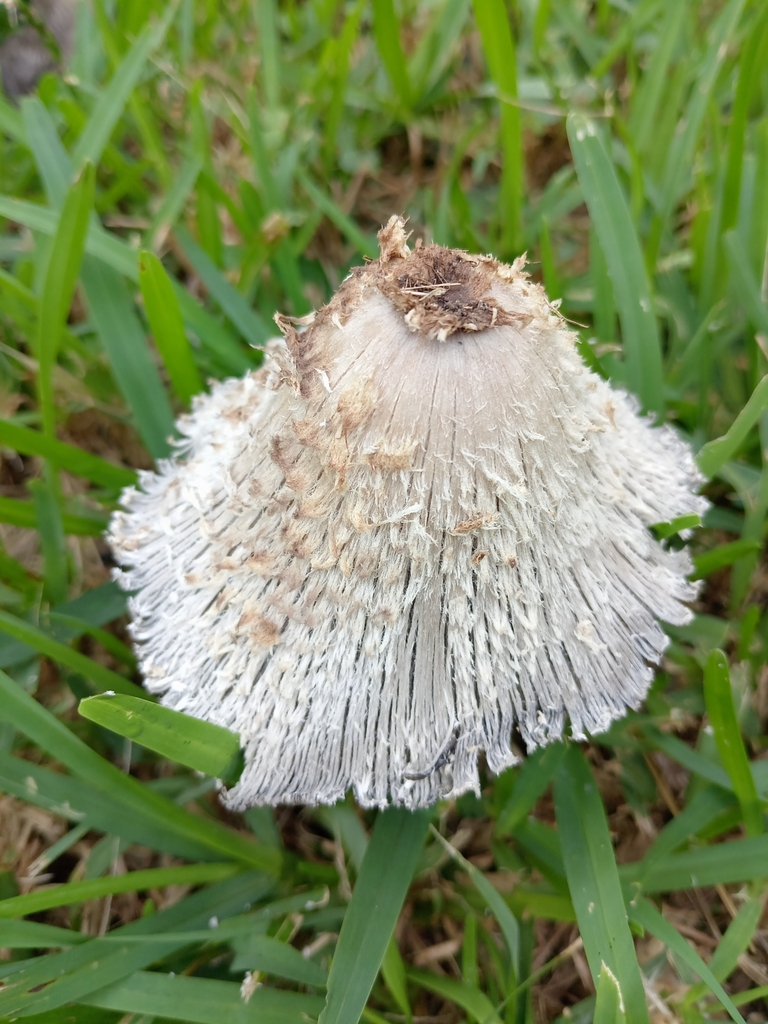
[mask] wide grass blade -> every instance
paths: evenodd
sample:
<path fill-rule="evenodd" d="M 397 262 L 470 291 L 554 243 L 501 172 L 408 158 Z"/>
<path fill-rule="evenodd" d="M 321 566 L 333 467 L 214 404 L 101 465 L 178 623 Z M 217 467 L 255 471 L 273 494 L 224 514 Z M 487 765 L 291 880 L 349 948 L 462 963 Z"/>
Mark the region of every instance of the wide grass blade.
<path fill-rule="evenodd" d="M 763 832 L 763 812 L 740 730 L 730 682 L 730 674 L 727 658 L 721 650 L 715 649 L 709 654 L 704 673 L 704 691 L 707 713 L 714 732 L 717 748 L 724 766 L 729 775 L 744 816 L 745 829 L 748 835 L 757 836 Z"/>
<path fill-rule="evenodd" d="M 102 694 L 81 700 L 78 708 L 81 715 L 166 757 L 208 775 L 222 779 L 228 785 L 233 785 L 240 776 L 244 764 L 238 736 L 225 728 L 159 705 L 144 698 Z"/>
<path fill-rule="evenodd" d="M 65 952 L 22 963 L 0 994 L 0 1014 L 6 1015 L 50 1011 L 117 982 L 190 944 L 215 940 L 217 933 L 211 929 L 211 920 L 215 918 L 223 929 L 229 925 L 226 918 L 242 914 L 269 892 L 271 885 L 259 872 L 248 872 L 216 883 L 168 908 L 122 927 L 103 939 L 93 939 Z M 245 919 L 245 927 L 251 926 L 254 916 Z"/>
<path fill-rule="evenodd" d="M 356 1024 L 359 1020 L 379 970 L 414 872 L 424 841 L 429 822 L 428 811 L 410 812 L 401 808 L 392 808 L 380 813 L 376 821 L 350 903 L 345 915 L 328 980 L 327 1000 L 318 1024 Z"/>
<path fill-rule="evenodd" d="M 98 789 L 108 794 L 127 814 L 134 813 L 150 819 L 170 832 L 203 846 L 220 857 L 224 856 L 273 872 L 278 871 L 281 858 L 278 851 L 258 846 L 247 838 L 212 820 L 199 817 L 179 807 L 121 771 L 93 751 L 6 675 L 0 671 L 0 689 L 4 718 L 77 776 L 88 780 Z"/>
<path fill-rule="evenodd" d="M 660 341 L 647 273 L 634 224 L 611 159 L 592 121 L 580 114 L 570 114 L 567 121 L 568 136 L 578 176 L 595 230 L 605 257 L 617 304 L 625 356 L 627 384 L 639 397 L 644 409 L 660 413 L 664 409 L 663 372 Z"/>
<path fill-rule="evenodd" d="M 257 988 L 247 1003 L 242 1000 L 238 984 L 210 979 L 149 972 L 137 972 L 121 983 L 94 994 L 83 1000 L 88 1005 L 117 1010 L 126 1014 L 140 1014 L 198 1024 L 221 1024 L 225 1021 L 235 1024 L 305 1024 L 316 1017 L 323 1005 L 323 998 L 264 987 Z"/>
<path fill-rule="evenodd" d="M 202 385 L 187 337 L 177 299 L 170 281 L 160 260 L 151 252 L 144 250 L 139 254 L 139 279 L 146 312 L 155 343 L 162 357 L 175 391 L 184 404 L 188 405 L 193 397 L 202 390 Z"/>
<path fill-rule="evenodd" d="M 584 756 L 578 747 L 570 746 L 555 777 L 555 807 L 567 878 L 585 950 L 593 977 L 597 984 L 604 963 L 609 968 L 620 986 L 625 1007 L 627 1024 L 647 1024 L 648 1018 L 641 975 L 629 926 L 602 800 Z"/>
<path fill-rule="evenodd" d="M 160 888 L 170 885 L 193 885 L 222 880 L 243 870 L 236 862 L 200 864 L 134 871 L 120 876 L 113 875 L 79 882 L 71 882 L 0 901 L 0 918 L 14 918 L 113 894 Z"/>

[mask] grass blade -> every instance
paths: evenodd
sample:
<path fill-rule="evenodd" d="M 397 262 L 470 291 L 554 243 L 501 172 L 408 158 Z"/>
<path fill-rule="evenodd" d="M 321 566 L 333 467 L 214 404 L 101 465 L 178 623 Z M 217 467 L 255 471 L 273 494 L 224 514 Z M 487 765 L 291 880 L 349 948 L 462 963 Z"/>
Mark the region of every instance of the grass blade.
<path fill-rule="evenodd" d="M 394 8 L 393 0 L 373 0 L 373 33 L 379 54 L 404 111 L 408 112 L 412 101 L 412 92 L 405 58 L 399 36 L 399 23 Z"/>
<path fill-rule="evenodd" d="M 467 1012 L 479 1024 L 501 1024 L 501 1020 L 493 1004 L 484 993 L 477 988 L 457 979 L 441 976 L 422 969 L 412 968 L 406 973 L 409 979 L 447 999 Z"/>
<path fill-rule="evenodd" d="M 744 1020 L 725 991 L 696 951 L 658 911 L 649 901 L 642 899 L 635 899 L 628 905 L 631 919 L 664 943 L 667 947 L 699 976 L 716 996 L 736 1024 L 745 1024 Z"/>
<path fill-rule="evenodd" d="M 181 226 L 177 226 L 175 234 L 184 252 L 209 293 L 215 300 L 232 323 L 252 347 L 261 347 L 273 333 L 262 320 L 248 305 L 244 298 L 232 287 L 212 260 L 195 242 L 187 230 Z"/>
<path fill-rule="evenodd" d="M 502 179 L 501 184 L 501 255 L 519 255 L 524 243 L 522 230 L 523 156 L 520 112 L 516 102 L 518 97 L 516 52 L 506 7 L 500 0 L 474 0 L 473 7 L 491 77 L 496 86 L 501 108 Z"/>
<path fill-rule="evenodd" d="M 609 155 L 592 122 L 581 114 L 570 114 L 567 123 L 568 136 L 579 180 L 608 268 L 614 291 L 621 323 L 628 385 L 638 396 L 645 410 L 663 412 L 663 372 L 660 341 L 651 298 L 650 287 L 640 246 L 628 206 Z"/>
<path fill-rule="evenodd" d="M 40 313 L 36 346 L 39 365 L 38 385 L 43 432 L 52 437 L 55 433 L 55 414 L 53 390 L 53 372 L 62 328 L 67 318 L 80 270 L 89 218 L 93 204 L 95 174 L 93 165 L 87 163 L 65 199 L 51 248 L 40 300 Z"/>
<path fill-rule="evenodd" d="M 315 1019 L 324 1001 L 318 997 L 273 989 L 262 986 L 254 992 L 247 1004 L 242 1001 L 239 984 L 211 979 L 147 972 L 137 972 L 121 983 L 94 994 L 83 1000 L 87 1005 L 116 1010 L 126 1014 L 147 1014 L 152 1017 L 184 1021 L 193 1024 L 219 1024 L 223 1021 L 230 1021 L 234 1024 L 306 1024 L 307 1020 Z"/>
<path fill-rule="evenodd" d="M 169 439 L 174 432 L 174 418 L 158 372 L 152 360 L 147 341 L 124 282 L 114 271 L 93 257 L 87 256 L 83 263 L 83 281 L 94 324 L 108 357 L 117 384 L 133 413 L 137 428 L 151 455 L 156 459 L 168 456 L 170 451 Z"/>
<path fill-rule="evenodd" d="M 34 502 L 0 496 L 0 522 L 29 529 L 38 529 L 38 516 Z M 73 515 L 65 512 L 62 516 L 62 525 L 66 534 L 80 536 L 97 536 L 103 533 L 108 524 L 108 516 L 96 514 L 92 517 Z"/>
<path fill-rule="evenodd" d="M 648 1020 L 644 990 L 622 896 L 617 869 L 600 794 L 582 752 L 575 746 L 570 746 L 555 777 L 555 807 L 569 887 L 592 976 L 598 981 L 603 964 L 607 965 L 621 986 L 628 1024 L 647 1024 Z"/>
<path fill-rule="evenodd" d="M 717 475 L 721 468 L 736 455 L 750 432 L 768 406 L 768 374 L 761 380 L 725 435 L 710 441 L 702 447 L 697 457 L 697 462 L 702 473 L 711 478 Z"/>
<path fill-rule="evenodd" d="M 46 910 L 112 894 L 132 892 L 171 885 L 195 885 L 222 880 L 242 871 L 238 863 L 228 862 L 187 865 L 134 871 L 118 876 L 113 875 L 79 882 L 70 882 L 0 901 L 0 918 L 21 917 Z"/>
<path fill-rule="evenodd" d="M 185 405 L 189 405 L 193 396 L 204 389 L 201 382 L 184 329 L 183 320 L 172 285 L 160 260 L 151 252 L 144 250 L 139 254 L 139 280 L 147 316 L 155 343 L 162 357 L 175 391 Z"/>
<path fill-rule="evenodd" d="M 763 812 L 738 723 L 731 687 L 728 662 L 724 653 L 716 648 L 709 654 L 704 673 L 704 691 L 707 713 L 714 732 L 718 751 L 730 778 L 744 817 L 745 828 L 748 835 L 757 836 L 763 832 Z"/>
<path fill-rule="evenodd" d="M 4 611 L 0 611 L 0 631 L 29 646 L 39 653 L 79 673 L 93 682 L 96 687 L 103 690 L 109 690 L 128 695 L 147 697 L 145 691 L 120 675 L 54 639 L 41 629 Z"/>
<path fill-rule="evenodd" d="M 389 808 L 378 815 L 350 903 L 345 915 L 328 980 L 327 1001 L 317 1024 L 356 1024 L 359 1020 L 379 970 L 409 886 L 425 837 L 429 821 L 428 812 L 410 812 L 401 808 Z"/>
<path fill-rule="evenodd" d="M 593 1024 L 623 1024 L 626 1020 L 622 995 L 618 981 L 604 962 L 601 969 L 597 987 L 595 1009 L 593 1019 Z"/>
<path fill-rule="evenodd" d="M 113 130 L 142 74 L 150 53 L 160 44 L 178 5 L 172 2 L 167 8 L 161 22 L 158 26 L 147 25 L 136 40 L 94 108 L 86 126 L 73 150 L 72 159 L 75 166 L 79 167 L 88 161 L 98 164 Z"/>
<path fill-rule="evenodd" d="M 113 464 L 91 453 L 38 432 L 24 426 L 0 419 L 0 443 L 21 454 L 36 455 L 47 459 L 50 464 L 105 488 L 122 488 L 134 484 L 136 480 L 136 472 L 129 468 Z"/>
<path fill-rule="evenodd" d="M 768 876 L 768 836 L 766 834 L 695 849 L 659 860 L 642 877 L 642 888 L 645 893 L 667 892 L 719 884 L 742 882 Z M 637 870 L 642 863 L 623 865 L 619 872 L 623 883 L 631 884 L 641 872 Z"/>
<path fill-rule="evenodd" d="M 9 677 L 0 671 L 0 695 L 3 701 L 4 717 L 76 776 L 84 778 L 106 793 L 128 813 L 136 813 L 153 820 L 160 826 L 221 856 L 226 856 L 272 872 L 279 870 L 280 853 L 260 847 L 245 837 L 212 820 L 201 818 L 177 806 L 122 772 L 92 750 L 27 694 Z"/>
<path fill-rule="evenodd" d="M 162 706 L 144 698 L 105 694 L 80 700 L 79 711 L 82 716 L 173 760 L 208 775 L 222 779 L 228 785 L 233 785 L 242 773 L 243 759 L 239 737 L 227 729 Z"/>

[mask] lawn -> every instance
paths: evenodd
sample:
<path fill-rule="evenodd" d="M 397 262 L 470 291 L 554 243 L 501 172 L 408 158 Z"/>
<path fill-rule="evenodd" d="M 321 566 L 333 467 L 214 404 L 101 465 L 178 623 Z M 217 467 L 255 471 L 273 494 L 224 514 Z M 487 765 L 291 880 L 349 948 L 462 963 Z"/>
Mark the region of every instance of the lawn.
<path fill-rule="evenodd" d="M 424 1024 L 630 1024 L 768 1020 L 768 575 L 762 553 L 768 512 L 768 9 L 763 0 L 427 0 L 227 0 L 95 0 L 78 9 L 73 53 L 64 76 L 49 73 L 19 105 L 0 97 L 0 1016 L 49 1024 L 219 1023 Z M 123 490 L 172 450 L 175 420 L 210 382 L 257 369 L 277 311 L 299 319 L 329 300 L 351 269 L 378 254 L 376 233 L 392 214 L 405 214 L 414 237 L 512 262 L 519 255 L 573 330 L 584 363 L 673 427 L 694 450 L 711 508 L 704 515 L 653 527 L 663 544 L 689 547 L 701 589 L 690 626 L 665 628 L 671 640 L 646 702 L 588 743 L 554 742 L 497 777 L 484 770 L 482 791 L 417 812 L 360 810 L 350 797 L 333 807 L 223 809 L 216 788 L 240 774 L 239 737 L 150 704 L 128 639 L 126 597 L 111 578 L 112 556 L 103 534 Z M 10 32 L 8 4 L 0 6 L 0 39 Z"/>

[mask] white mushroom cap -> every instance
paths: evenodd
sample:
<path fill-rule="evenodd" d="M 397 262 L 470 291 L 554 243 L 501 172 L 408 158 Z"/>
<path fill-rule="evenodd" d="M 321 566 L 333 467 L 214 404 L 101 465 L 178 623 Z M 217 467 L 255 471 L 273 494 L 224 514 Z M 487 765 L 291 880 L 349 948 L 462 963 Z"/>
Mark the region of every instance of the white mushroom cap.
<path fill-rule="evenodd" d="M 394 217 L 380 234 L 382 258 L 355 270 L 302 334 L 282 319 L 285 342 L 273 342 L 265 369 L 215 385 L 178 424 L 184 439 L 178 457 L 141 476 L 141 491 L 127 491 L 111 525 L 111 543 L 125 570 L 117 577 L 132 596 L 133 632 L 148 688 L 170 706 L 227 727 L 241 734 L 247 761 L 240 781 L 224 798 L 234 810 L 257 804 L 335 802 L 351 787 L 361 805 L 420 807 L 479 787 L 478 754 L 495 773 L 515 762 L 510 736 L 516 725 L 529 749 L 562 736 L 567 715 L 575 738 L 599 732 L 643 699 L 667 640 L 656 619 L 681 624 L 690 620 L 689 554 L 662 547 L 647 526 L 706 508 L 692 454 L 671 429 L 637 416 L 637 402 L 586 370 L 563 323 L 521 267 L 434 246 L 408 250 L 403 221 Z"/>

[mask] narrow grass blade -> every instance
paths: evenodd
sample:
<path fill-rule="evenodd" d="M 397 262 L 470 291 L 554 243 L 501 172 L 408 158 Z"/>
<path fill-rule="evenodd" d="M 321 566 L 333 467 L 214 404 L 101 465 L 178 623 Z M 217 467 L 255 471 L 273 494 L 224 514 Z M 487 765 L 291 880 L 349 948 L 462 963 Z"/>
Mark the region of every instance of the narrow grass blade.
<path fill-rule="evenodd" d="M 328 981 L 327 1000 L 318 1024 L 357 1024 L 378 973 L 415 869 L 428 827 L 429 817 L 427 812 L 410 812 L 401 808 L 391 808 L 380 813 L 376 821 L 350 903 L 344 918 Z"/>
<path fill-rule="evenodd" d="M 445 850 L 469 875 L 472 882 L 482 896 L 499 924 L 506 943 L 515 978 L 519 977 L 520 961 L 520 928 L 517 920 L 500 894 L 477 867 L 463 857 L 434 827 L 432 833 Z"/>
<path fill-rule="evenodd" d="M 29 529 L 38 529 L 37 511 L 33 502 L 19 499 L 8 498 L 0 496 L 0 522 Z M 97 536 L 102 533 L 108 524 L 107 516 L 96 514 L 92 517 L 79 516 L 65 513 L 62 516 L 62 523 L 65 533 L 69 535 L 88 536 Z"/>
<path fill-rule="evenodd" d="M 121 983 L 94 994 L 83 1000 L 87 1005 L 116 1010 L 128 1014 L 141 1014 L 197 1024 L 219 1024 L 223 1021 L 231 1021 L 237 1024 L 306 1024 L 307 1020 L 316 1019 L 324 1001 L 319 997 L 262 987 L 255 990 L 247 1004 L 242 1001 L 239 984 L 210 979 L 151 972 L 137 972 Z"/>
<path fill-rule="evenodd" d="M 456 979 L 438 975 L 422 969 L 410 968 L 407 973 L 409 979 L 449 1000 L 469 1014 L 479 1024 L 501 1024 L 501 1019 L 495 1007 L 488 997 L 478 988 Z"/>
<path fill-rule="evenodd" d="M 730 778 L 744 817 L 745 828 L 748 835 L 757 836 L 763 832 L 763 813 L 739 726 L 731 688 L 728 662 L 724 653 L 716 648 L 709 654 L 704 673 L 704 691 L 707 713 L 714 732 L 718 751 Z"/>
<path fill-rule="evenodd" d="M 137 780 L 123 773 L 93 751 L 6 675 L 0 671 L 0 693 L 5 718 L 77 776 L 84 778 L 106 793 L 129 814 L 133 812 L 154 820 L 157 824 L 218 854 L 273 872 L 278 871 L 281 858 L 277 851 L 260 847 L 245 837 L 212 820 L 199 817 L 179 807 L 143 785 Z"/>
<path fill-rule="evenodd" d="M 213 884 L 169 908 L 120 928 L 103 939 L 91 939 L 89 943 L 49 957 L 37 958 L 15 974 L 12 985 L 0 992 L 0 1012 L 8 1016 L 23 1010 L 25 1016 L 35 1012 L 45 1012 L 75 1001 L 124 979 L 141 969 L 193 943 L 207 942 L 217 934 L 211 930 L 211 916 L 227 925 L 225 918 L 248 910 L 252 901 L 261 899 L 270 888 L 263 875 L 247 872 Z"/>
<path fill-rule="evenodd" d="M 703 446 L 698 455 L 697 460 L 700 470 L 708 477 L 714 477 L 726 463 L 736 455 L 752 429 L 768 406 L 768 374 L 758 384 L 747 403 L 738 415 L 725 435 L 709 442 Z"/>
<path fill-rule="evenodd" d="M 53 118 L 38 96 L 29 96 L 22 101 L 22 109 L 26 129 L 27 143 L 36 163 L 50 206 L 56 210 L 61 207 L 76 173 L 69 156 L 60 138 Z"/>
<path fill-rule="evenodd" d="M 29 922 L 21 920 L 5 920 L 0 923 L 0 942 L 4 948 L 19 949 L 36 949 L 61 948 L 75 945 L 89 941 L 89 936 L 69 929 L 57 927 L 36 922 Z"/>
<path fill-rule="evenodd" d="M 202 308 L 190 294 L 177 282 L 172 282 L 185 322 L 193 329 L 200 339 L 221 361 L 225 367 L 234 373 L 243 373 L 253 365 L 229 331 Z M 89 228 L 86 240 L 86 253 L 108 269 L 112 269 L 134 283 L 138 283 L 138 267 L 135 252 L 130 246 L 92 222 Z M 7 196 L 0 196 L 0 215 L 46 235 L 54 235 L 58 221 L 56 212 L 42 206 Z"/>
<path fill-rule="evenodd" d="M 596 988 L 596 998 L 593 1024 L 624 1024 L 626 1019 L 622 995 L 618 981 L 605 963 L 603 963 Z"/>
<path fill-rule="evenodd" d="M 27 487 L 32 494 L 36 514 L 40 547 L 43 558 L 44 595 L 50 602 L 60 603 L 66 598 L 69 579 L 69 555 L 59 501 L 59 484 L 55 473 L 47 464 L 44 468 L 44 479 L 31 480 Z"/>
<path fill-rule="evenodd" d="M 694 580 L 703 579 L 719 569 L 732 564 L 739 559 L 745 556 L 756 553 L 762 549 L 762 542 L 750 540 L 740 540 L 721 545 L 713 550 L 694 557 L 694 572 L 690 578 Z"/>
<path fill-rule="evenodd" d="M 643 877 L 642 888 L 645 893 L 665 892 L 714 885 L 749 881 L 753 879 L 768 877 L 768 836 L 762 835 L 695 849 L 659 860 Z M 637 875 L 635 865 L 623 865 L 619 872 L 623 882 L 628 883 Z"/>
<path fill-rule="evenodd" d="M 712 92 L 722 65 L 728 53 L 728 44 L 734 32 L 746 0 L 730 0 L 712 26 L 705 55 L 698 65 L 698 73 L 692 87 L 688 105 L 680 121 L 680 130 L 676 133 L 667 154 L 656 229 L 652 234 L 650 262 L 655 265 L 655 254 L 661 235 L 666 228 L 675 206 L 685 188 L 686 177 L 690 175 L 694 162 L 693 158 Z"/>
<path fill-rule="evenodd" d="M 731 922 L 709 961 L 707 966 L 717 980 L 722 983 L 737 969 L 740 958 L 747 950 L 755 935 L 764 909 L 764 899 L 754 897 L 743 904 Z M 705 993 L 705 984 L 691 987 L 685 998 L 685 1002 L 689 1007 L 699 1000 Z"/>
<path fill-rule="evenodd" d="M 324 988 L 328 977 L 323 969 L 287 943 L 265 935 L 254 934 L 237 947 L 238 952 L 230 967 L 230 971 L 257 971 L 316 987 Z"/>
<path fill-rule="evenodd" d="M 127 609 L 126 596 L 115 583 L 110 582 L 95 588 L 73 600 L 57 606 L 49 614 L 50 627 L 48 631 L 49 635 L 61 642 L 71 641 L 81 635 L 89 628 L 101 626 L 124 614 Z M 0 669 L 33 656 L 34 649 L 20 642 L 0 637 Z"/>
<path fill-rule="evenodd" d="M 105 488 L 120 488 L 132 485 L 136 480 L 135 470 L 113 464 L 91 453 L 33 430 L 27 427 L 4 420 L 0 420 L 0 443 L 22 454 L 37 455 L 47 459 L 50 464 Z"/>
<path fill-rule="evenodd" d="M 636 91 L 629 119 L 628 128 L 638 152 L 644 153 L 651 142 L 658 110 L 668 82 L 669 68 L 683 28 L 688 10 L 686 4 L 672 4 L 667 9 L 664 19 L 659 21 L 657 32 L 657 43 L 651 53 L 647 68 Z"/>
<path fill-rule="evenodd" d="M 753 271 L 746 246 L 736 230 L 726 232 L 723 238 L 724 244 L 730 267 L 730 276 L 735 290 L 740 299 L 746 314 L 755 330 L 768 337 L 768 307 L 762 297 L 760 286 Z"/>
<path fill-rule="evenodd" d="M 260 348 L 272 334 L 259 315 L 254 312 L 236 289 L 232 287 L 212 260 L 194 241 L 188 231 L 181 226 L 177 226 L 175 234 L 185 254 L 211 296 L 250 345 Z"/>
<path fill-rule="evenodd" d="M 158 372 L 152 360 L 147 341 L 124 282 L 114 271 L 88 255 L 83 262 L 82 277 L 94 324 L 107 354 L 116 382 L 134 415 L 136 426 L 151 455 L 155 458 L 165 457 L 171 452 L 168 440 L 174 432 L 174 418 Z"/>
<path fill-rule="evenodd" d="M 165 195 L 157 211 L 147 232 L 147 248 L 154 250 L 160 242 L 165 240 L 169 231 L 173 226 L 181 214 L 189 196 L 194 188 L 203 165 L 203 159 L 198 155 L 194 154 L 188 157 L 180 171 L 178 171 L 170 188 Z"/>
<path fill-rule="evenodd" d="M 383 978 L 399 1009 L 405 1016 L 409 1024 L 412 1018 L 412 1013 L 407 991 L 407 985 L 406 968 L 395 940 L 394 935 L 390 940 L 382 962 L 381 970 Z"/>
<path fill-rule="evenodd" d="M 178 4 L 172 3 L 167 6 L 162 22 L 156 26 L 147 25 L 136 40 L 94 108 L 87 124 L 76 144 L 72 154 L 74 166 L 79 167 L 87 161 L 97 164 L 117 122 L 121 116 L 130 96 L 139 81 L 151 51 L 160 44 Z"/>
<path fill-rule="evenodd" d="M 147 700 L 148 696 L 142 689 L 111 670 L 54 639 L 44 631 L 33 625 L 4 611 L 0 611 L 0 631 L 33 648 L 39 653 L 81 674 L 93 682 L 97 688 L 135 696 L 140 696 Z"/>
<path fill-rule="evenodd" d="M 173 288 L 161 262 L 153 253 L 145 250 L 139 254 L 139 279 L 148 320 L 157 347 L 162 357 L 175 391 L 185 405 L 189 405 L 193 396 L 202 390 L 202 385 L 185 332 L 183 321 Z"/>
<path fill-rule="evenodd" d="M 565 752 L 565 746 L 561 743 L 552 743 L 545 747 L 537 749 L 524 760 L 518 771 L 510 798 L 498 816 L 495 829 L 497 835 L 510 834 L 527 817 L 541 795 L 545 792 L 555 773 Z"/>
<path fill-rule="evenodd" d="M 644 990 L 622 896 L 617 869 L 601 797 L 583 754 L 577 746 L 570 746 L 555 777 L 555 807 L 569 887 L 591 972 L 597 983 L 604 962 L 617 980 L 623 994 L 627 1024 L 647 1024 L 648 1020 Z"/>
<path fill-rule="evenodd" d="M 640 898 L 634 900 L 627 906 L 631 919 L 664 943 L 668 948 L 699 976 L 716 996 L 736 1024 L 745 1024 L 744 1019 L 738 1011 L 726 992 L 696 951 L 658 911 L 649 901 Z"/>
<path fill-rule="evenodd" d="M 399 36 L 399 23 L 394 8 L 393 0 L 373 0 L 373 33 L 379 54 L 404 111 L 408 111 L 412 101 L 412 92 L 405 58 Z"/>
<path fill-rule="evenodd" d="M 127 814 L 121 803 L 110 794 L 98 789 L 82 777 L 78 778 L 51 771 L 16 757 L 0 754 L 0 790 L 74 823 L 87 823 L 90 828 L 122 839 L 129 843 L 138 843 L 151 849 L 192 860 L 208 862 L 221 857 L 221 853 L 214 856 L 205 844 L 181 836 L 160 819 L 132 811 Z"/>
<path fill-rule="evenodd" d="M 21 114 L 0 94 L 0 130 L 22 145 L 26 144 L 26 136 L 24 120 Z"/>
<path fill-rule="evenodd" d="M 0 901 L 0 918 L 21 917 L 53 908 L 72 904 L 113 894 L 160 888 L 170 885 L 197 885 L 221 880 L 243 871 L 236 862 L 187 865 L 136 871 L 78 882 L 70 882 Z"/>
<path fill-rule="evenodd" d="M 242 773 L 243 759 L 239 737 L 227 729 L 162 706 L 144 698 L 103 694 L 81 700 L 78 708 L 81 715 L 166 757 L 208 775 L 222 779 L 228 785 L 233 785 Z"/>
<path fill-rule="evenodd" d="M 506 7 L 500 0 L 474 0 L 473 7 L 491 77 L 496 86 L 501 108 L 501 144 L 503 157 L 501 191 L 501 212 L 502 222 L 501 241 L 502 255 L 511 254 L 518 255 L 523 245 L 522 224 L 523 156 L 520 112 L 516 102 L 518 96 L 517 73 L 517 58 Z"/>
<path fill-rule="evenodd" d="M 36 345 L 39 368 L 38 385 L 44 434 L 51 436 L 55 433 L 55 413 L 53 393 L 53 367 L 56 361 L 59 338 L 68 314 L 79 273 L 85 245 L 85 239 L 94 197 L 94 169 L 92 164 L 86 164 L 79 177 L 72 186 L 64 202 L 51 249 L 40 300 L 40 315 Z"/>
<path fill-rule="evenodd" d="M 309 177 L 301 168 L 297 168 L 296 175 L 302 187 L 314 205 L 328 217 L 361 255 L 375 260 L 378 256 L 378 247 L 375 241 L 364 234 L 351 218 L 342 211 Z"/>
<path fill-rule="evenodd" d="M 651 296 L 650 287 L 640 246 L 630 212 L 610 158 L 592 122 L 581 114 L 570 114 L 567 121 L 568 136 L 580 184 L 604 255 L 613 287 L 621 323 L 628 384 L 639 397 L 644 409 L 658 413 L 664 411 L 663 372 L 660 341 Z"/>

